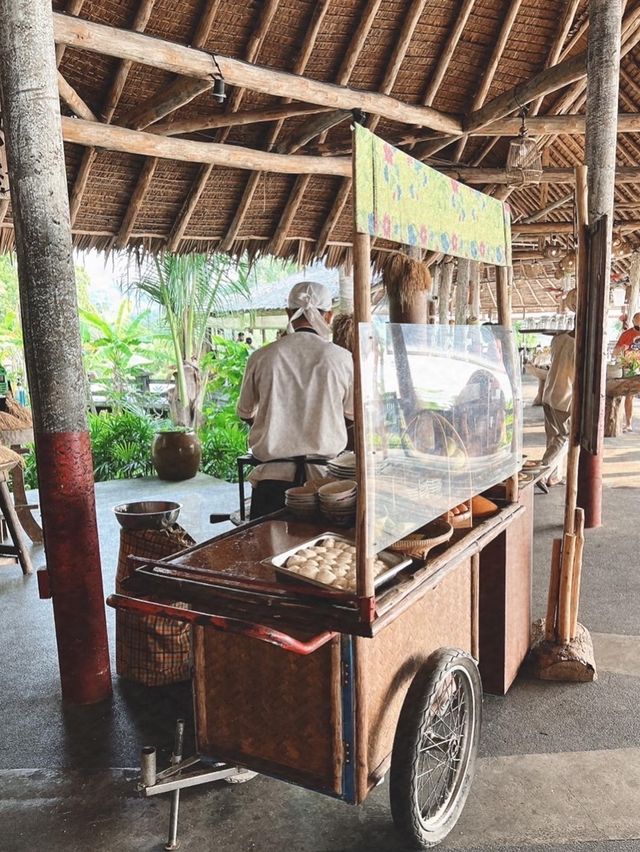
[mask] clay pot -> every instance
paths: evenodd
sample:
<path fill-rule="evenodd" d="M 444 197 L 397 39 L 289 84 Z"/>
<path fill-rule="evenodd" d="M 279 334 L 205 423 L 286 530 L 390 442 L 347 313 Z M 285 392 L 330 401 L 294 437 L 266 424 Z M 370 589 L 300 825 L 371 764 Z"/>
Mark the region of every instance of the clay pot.
<path fill-rule="evenodd" d="M 152 448 L 152 461 L 157 474 L 160 479 L 172 481 L 181 481 L 194 477 L 198 471 L 201 459 L 201 446 L 198 436 L 192 432 L 174 431 L 158 432 L 153 439 Z"/>

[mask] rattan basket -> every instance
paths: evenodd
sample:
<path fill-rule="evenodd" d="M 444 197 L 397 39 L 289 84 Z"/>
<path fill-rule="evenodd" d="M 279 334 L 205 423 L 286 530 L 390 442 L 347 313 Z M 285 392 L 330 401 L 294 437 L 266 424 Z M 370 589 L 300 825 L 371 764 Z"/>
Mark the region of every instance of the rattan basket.
<path fill-rule="evenodd" d="M 420 535 L 419 539 L 413 537 L 400 540 L 388 546 L 389 550 L 402 553 L 415 558 L 426 560 L 430 551 L 439 545 L 449 541 L 453 534 L 453 525 L 441 520 L 437 520 L 429 523 L 417 531 L 414 536 Z"/>

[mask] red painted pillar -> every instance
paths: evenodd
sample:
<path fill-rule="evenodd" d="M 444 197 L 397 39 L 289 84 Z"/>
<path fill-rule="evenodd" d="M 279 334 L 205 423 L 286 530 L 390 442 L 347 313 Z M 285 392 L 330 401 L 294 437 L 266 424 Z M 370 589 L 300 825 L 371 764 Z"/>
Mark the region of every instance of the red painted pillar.
<path fill-rule="evenodd" d="M 86 419 L 86 399 L 77 306 L 66 177 L 60 120 L 51 5 L 50 0 L 0 0 L 0 86 L 18 264 L 24 344 L 32 406 L 46 555 L 52 593 L 63 701 L 76 704 L 91 703 L 107 698 L 112 692 L 94 495 L 92 461 Z"/>

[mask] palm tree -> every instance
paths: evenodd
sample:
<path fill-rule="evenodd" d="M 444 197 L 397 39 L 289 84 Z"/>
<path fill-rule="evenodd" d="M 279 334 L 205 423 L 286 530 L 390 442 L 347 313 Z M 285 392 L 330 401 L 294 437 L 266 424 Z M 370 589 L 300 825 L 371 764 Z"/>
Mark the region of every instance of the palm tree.
<path fill-rule="evenodd" d="M 251 266 L 248 262 L 217 254 L 209 255 L 198 254 L 178 255 L 166 253 L 160 257 L 147 258 L 133 270 L 129 269 L 128 287 L 145 293 L 160 309 L 169 331 L 176 359 L 175 387 L 169 394 L 170 417 L 176 426 L 196 428 L 201 424 L 203 403 L 209 372 L 202 360 L 208 343 L 207 330 L 210 316 L 231 296 L 241 294 L 248 298 L 250 293 Z"/>

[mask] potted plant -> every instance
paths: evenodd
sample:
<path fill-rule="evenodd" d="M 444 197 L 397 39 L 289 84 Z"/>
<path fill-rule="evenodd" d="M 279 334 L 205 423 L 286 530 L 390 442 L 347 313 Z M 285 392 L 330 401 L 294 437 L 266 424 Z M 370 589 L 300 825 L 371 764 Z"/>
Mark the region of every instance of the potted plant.
<path fill-rule="evenodd" d="M 169 333 L 175 357 L 174 385 L 168 393 L 170 428 L 157 432 L 152 445 L 152 459 L 159 478 L 177 481 L 194 477 L 198 470 L 201 458 L 201 448 L 197 433 L 202 421 L 202 412 L 209 374 L 209 368 L 204 357 L 208 348 L 207 331 L 210 315 L 231 295 L 240 294 L 249 297 L 249 263 L 234 260 L 224 255 L 205 255 L 199 254 L 177 255 L 166 253 L 160 257 L 147 258 L 137 269 L 137 274 L 129 278 L 128 285 L 145 294 L 158 306 Z"/>

